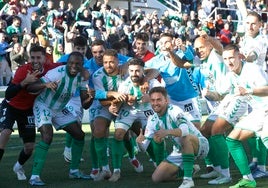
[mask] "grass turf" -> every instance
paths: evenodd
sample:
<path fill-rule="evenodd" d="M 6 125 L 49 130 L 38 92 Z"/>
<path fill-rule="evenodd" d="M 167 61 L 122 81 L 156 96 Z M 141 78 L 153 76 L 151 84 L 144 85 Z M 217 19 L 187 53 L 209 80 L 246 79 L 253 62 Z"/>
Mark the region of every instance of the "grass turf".
<path fill-rule="evenodd" d="M 121 173 L 121 178 L 118 182 L 112 183 L 107 181 L 95 182 L 91 180 L 72 180 L 68 178 L 68 163 L 65 162 L 62 155 L 64 147 L 65 135 L 63 131 L 55 131 L 53 141 L 48 153 L 46 162 L 41 177 L 46 184 L 47 185 L 42 187 L 57 188 L 85 188 L 83 187 L 98 188 L 147 188 L 178 187 L 181 183 L 181 179 L 172 182 L 158 183 L 153 183 L 151 180 L 151 175 L 154 169 L 153 164 L 149 160 L 148 156 L 144 153 L 139 153 L 137 157 L 144 165 L 144 172 L 139 174 L 135 172 L 133 168 L 129 163 L 127 158 L 124 158 Z M 17 132 L 15 132 L 10 139 L 3 158 L 0 164 L 0 188 L 18 188 L 33 187 L 28 184 L 28 181 L 18 181 L 12 169 L 15 162 L 22 147 L 22 143 L 17 134 Z M 241 177 L 231 158 L 230 158 L 232 182 L 228 184 L 215 186 L 206 184 L 208 180 L 199 178 L 200 174 L 205 172 L 204 167 L 204 161 L 197 161 L 201 168 L 200 172 L 194 176 L 195 187 L 206 188 L 216 187 L 219 188 L 225 188 L 236 183 Z M 89 173 L 91 169 L 91 163 L 89 153 L 89 147 L 90 131 L 88 125 L 83 125 L 83 129 L 86 133 L 86 140 L 83 157 L 86 160 L 80 164 L 82 172 Z M 28 178 L 30 177 L 32 164 L 33 164 L 33 156 L 24 166 L 25 171 Z M 268 178 L 263 179 L 257 179 L 257 183 L 258 187 L 268 188 Z M 39 133 L 37 136 L 37 143 L 40 139 Z M 113 131 L 111 127 L 111 135 Z"/>

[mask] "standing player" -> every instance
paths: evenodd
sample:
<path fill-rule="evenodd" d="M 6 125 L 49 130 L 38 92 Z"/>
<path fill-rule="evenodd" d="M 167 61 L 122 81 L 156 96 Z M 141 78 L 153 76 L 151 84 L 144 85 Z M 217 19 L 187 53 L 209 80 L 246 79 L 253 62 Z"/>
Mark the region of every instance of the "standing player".
<path fill-rule="evenodd" d="M 89 108 L 92 102 L 92 92 L 89 91 L 88 85 L 89 73 L 83 69 L 83 55 L 77 51 L 70 54 L 67 64 L 60 66 L 50 71 L 38 81 L 28 86 L 28 91 L 35 93 L 40 93 L 36 99 L 34 105 L 35 122 L 41 134 L 41 141 L 36 146 L 35 150 L 34 163 L 32 171 L 32 175 L 29 181 L 31 185 L 41 186 L 46 184 L 39 178 L 44 165 L 46 156 L 53 137 L 53 131 L 52 122 L 56 130 L 62 129 L 71 134 L 73 138 L 72 147 L 72 158 L 70 166 L 69 177 L 79 179 L 89 179 L 90 177 L 80 172 L 78 168 L 82 153 L 84 144 L 84 135 L 85 135 L 77 121 L 76 117 L 71 114 L 67 114 L 62 111 L 75 93 L 78 87 L 80 90 L 80 97 L 83 108 Z"/>
<path fill-rule="evenodd" d="M 244 18 L 245 22 L 245 36 L 239 44 L 241 47 L 240 49 L 243 55 L 246 62 L 248 63 L 252 63 L 262 69 L 266 70 L 266 65 L 265 56 L 266 58 L 267 45 L 265 42 L 264 36 L 259 32 L 262 26 L 262 20 L 260 15 L 256 12 L 247 12 L 247 14 Z M 266 171 L 265 167 L 266 165 L 267 152 L 263 144 L 258 144 L 259 140 L 256 136 L 248 140 L 250 146 L 250 150 L 253 156 L 252 163 L 250 163 L 251 169 L 255 178 L 263 177 L 261 174 L 266 175 L 261 172 Z M 242 12 L 243 9 L 238 1 L 239 8 Z M 258 151 L 257 148 L 259 147 L 261 148 Z"/>
<path fill-rule="evenodd" d="M 119 180 L 120 176 L 120 171 L 122 160 L 124 148 L 124 144 L 123 139 L 127 132 L 132 126 L 135 121 L 140 121 L 143 128 L 146 126 L 147 117 L 153 112 L 149 103 L 149 98 L 145 91 L 141 91 L 141 86 L 144 81 L 144 62 L 140 59 L 134 58 L 128 61 L 129 76 L 119 87 L 118 92 L 127 95 L 127 100 L 124 102 L 116 100 L 116 102 L 114 101 L 109 108 L 110 112 L 114 114 L 118 114 L 115 123 L 115 129 L 114 138 L 112 144 L 112 162 L 114 169 L 113 174 L 109 180 L 110 181 L 115 182 Z M 157 85 L 159 86 L 161 84 L 156 80 L 154 79 L 149 81 L 149 89 Z M 138 172 L 143 172 L 143 166 L 137 163 L 135 170 Z M 138 162 L 135 157 L 132 159 L 130 159 L 133 164 L 134 161 Z M 119 111 L 120 105 L 121 107 Z"/>
<path fill-rule="evenodd" d="M 26 175 L 25 177 L 23 166 L 27 160 L 31 157 L 35 142 L 35 138 L 36 134 L 33 113 L 33 106 L 34 100 L 37 96 L 31 94 L 26 91 L 26 87 L 37 80 L 42 76 L 47 73 L 47 71 L 56 67 L 61 64 L 52 64 L 47 62 L 45 55 L 45 49 L 39 46 L 35 46 L 30 49 L 30 56 L 29 63 L 22 66 L 18 68 L 11 83 L 8 87 L 5 94 L 5 98 L 2 103 L 1 108 L 1 120 L 0 125 L 1 129 L 0 140 L 0 161 L 2 158 L 4 153 L 4 149 L 13 131 L 13 128 L 15 121 L 17 122 L 19 134 L 23 141 L 24 147 L 21 151 L 19 155 L 17 163 L 14 165 L 13 170 L 17 175 L 18 180 L 26 180 Z"/>
<path fill-rule="evenodd" d="M 145 150 L 148 146 L 150 142 L 154 139 L 158 142 L 162 142 L 167 139 L 170 139 L 175 147 L 172 153 L 163 161 L 160 164 L 153 173 L 152 178 L 154 182 L 159 182 L 171 180 L 175 180 L 176 179 L 180 169 L 182 169 L 184 173 L 183 181 L 179 188 L 189 188 L 194 187 L 194 183 L 192 178 L 194 162 L 195 157 L 202 158 L 206 157 L 209 149 L 209 145 L 207 140 L 191 122 L 183 115 L 183 111 L 175 105 L 169 104 L 167 93 L 164 87 L 155 87 L 150 90 L 149 94 L 150 98 L 150 102 L 155 113 L 148 118 L 148 122 L 145 131 L 145 135 L 142 134 L 142 129 L 137 141 L 142 150 Z"/>
<path fill-rule="evenodd" d="M 145 66 L 149 68 L 154 68 L 160 71 L 160 74 L 163 79 L 165 86 L 170 97 L 170 102 L 175 105 L 179 106 L 187 115 L 192 122 L 199 128 L 201 121 L 201 115 L 199 111 L 199 107 L 197 99 L 198 94 L 193 87 L 188 74 L 184 66 L 187 61 L 179 57 L 184 57 L 184 54 L 176 54 L 173 50 L 173 35 L 164 32 L 161 36 L 159 41 L 161 50 L 161 54 L 154 57 L 145 63 Z"/>
<path fill-rule="evenodd" d="M 247 112 L 248 108 L 248 102 L 249 98 L 246 96 L 237 96 L 237 92 L 241 86 L 249 91 L 256 87 L 263 86 L 267 85 L 268 78 L 266 73 L 261 69 L 250 63 L 246 63 L 241 60 L 241 55 L 237 46 L 233 45 L 228 45 L 224 48 L 223 55 L 224 63 L 227 65 L 230 71 L 226 76 L 225 83 L 222 87 L 226 89 L 224 93 L 228 93 L 221 102 L 221 104 L 209 115 L 208 119 L 212 119 L 216 118 L 211 127 L 210 132 L 209 138 L 210 148 L 209 154 L 211 155 L 211 159 L 214 165 L 214 169 L 218 174 L 217 178 L 208 182 L 210 184 L 222 184 L 231 182 L 229 167 L 229 156 L 228 149 L 224 135 L 228 130 L 233 128 L 243 115 Z M 214 98 L 220 95 L 219 93 L 209 91 L 205 96 L 209 98 Z M 218 150 L 219 145 L 222 149 Z M 251 77 L 247 77 L 250 73 Z"/>

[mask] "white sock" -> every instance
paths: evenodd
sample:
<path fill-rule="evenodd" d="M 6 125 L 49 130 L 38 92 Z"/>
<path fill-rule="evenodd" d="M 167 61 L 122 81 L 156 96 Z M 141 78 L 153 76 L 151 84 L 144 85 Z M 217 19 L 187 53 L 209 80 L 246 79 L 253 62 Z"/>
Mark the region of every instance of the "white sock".
<path fill-rule="evenodd" d="M 221 174 L 222 174 L 226 177 L 230 177 L 230 172 L 229 168 L 225 169 L 221 169 Z"/>
<path fill-rule="evenodd" d="M 40 176 L 38 175 L 31 175 L 31 178 L 30 179 L 40 178 Z"/>
<path fill-rule="evenodd" d="M 14 166 L 16 170 L 17 169 L 18 169 L 22 167 L 22 165 L 17 161 Z"/>
<path fill-rule="evenodd" d="M 116 168 L 116 170 L 115 168 L 113 172 L 116 173 L 114 172 L 118 172 L 122 171 L 118 168 Z"/>
<path fill-rule="evenodd" d="M 247 175 L 243 175 L 243 179 L 245 179 L 253 181 L 254 179 L 251 173 Z"/>
<path fill-rule="evenodd" d="M 73 173 L 78 172 L 78 169 L 70 169 L 70 173 Z"/>
<path fill-rule="evenodd" d="M 110 171 L 109 165 L 106 165 L 102 167 L 102 170 L 105 171 Z"/>
<path fill-rule="evenodd" d="M 71 152 L 71 147 L 66 147 L 66 145 L 64 150 L 68 150 L 66 151 Z"/>

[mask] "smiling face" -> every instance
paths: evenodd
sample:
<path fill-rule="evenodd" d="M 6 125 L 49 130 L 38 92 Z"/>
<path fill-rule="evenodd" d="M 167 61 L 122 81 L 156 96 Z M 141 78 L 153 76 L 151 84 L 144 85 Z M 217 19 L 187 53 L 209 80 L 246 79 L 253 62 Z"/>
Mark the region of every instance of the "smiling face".
<path fill-rule="evenodd" d="M 203 60 L 207 59 L 210 54 L 210 53 L 212 49 L 211 45 L 207 42 L 206 41 L 203 37 L 198 37 L 200 38 L 197 38 L 194 44 L 194 47 L 198 56 L 201 59 L 199 60 Z"/>
<path fill-rule="evenodd" d="M 150 102 L 153 109 L 157 114 L 161 116 L 162 115 L 164 114 L 167 108 L 168 104 L 168 100 L 162 93 L 158 92 L 153 92 L 150 96 Z"/>
<path fill-rule="evenodd" d="M 31 61 L 33 71 L 36 71 L 37 70 L 41 72 L 43 71 L 43 66 L 45 62 L 45 54 L 44 54 L 40 51 L 35 51 L 37 52 L 32 51 L 34 52 L 30 52 L 30 63 Z"/>
<path fill-rule="evenodd" d="M 233 49 L 229 50 L 227 50 L 223 51 L 223 52 L 222 56 L 225 64 L 228 68 L 230 72 L 231 71 L 237 74 L 239 74 L 241 71 L 242 67 L 242 63 L 239 52 L 238 52 Z"/>
<path fill-rule="evenodd" d="M 139 39 L 137 39 L 135 45 L 136 45 L 136 49 L 138 54 L 143 55 L 146 53 L 147 49 L 147 42 Z"/>
<path fill-rule="evenodd" d="M 103 66 L 106 72 L 109 76 L 113 76 L 118 74 L 118 59 L 116 57 L 108 55 L 104 55 L 103 58 Z"/>
<path fill-rule="evenodd" d="M 136 83 L 137 85 L 142 81 L 144 73 L 144 68 L 142 66 L 138 65 L 129 65 L 129 75 L 133 83 Z"/>
<path fill-rule="evenodd" d="M 71 76 L 75 76 L 80 72 L 81 72 L 83 65 L 83 57 L 75 54 L 71 55 L 70 56 L 67 63 L 67 67 L 68 71 Z"/>
<path fill-rule="evenodd" d="M 91 49 L 93 57 L 99 65 L 102 65 L 103 63 L 103 55 L 105 51 L 105 47 L 102 45 L 96 45 L 91 47 L 93 48 Z"/>
<path fill-rule="evenodd" d="M 254 37 L 258 34 L 261 27 L 261 23 L 256 16 L 250 15 L 248 15 L 246 19 L 246 35 L 253 37 Z"/>

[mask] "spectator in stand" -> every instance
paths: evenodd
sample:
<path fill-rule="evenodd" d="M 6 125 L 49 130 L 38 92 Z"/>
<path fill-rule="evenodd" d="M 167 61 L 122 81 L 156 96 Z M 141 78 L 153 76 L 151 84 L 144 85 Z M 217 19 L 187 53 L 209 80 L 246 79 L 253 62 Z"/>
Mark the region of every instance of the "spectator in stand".
<path fill-rule="evenodd" d="M 11 39 L 12 34 L 16 34 L 19 35 L 20 40 L 21 42 L 23 33 L 21 27 L 21 21 L 20 17 L 16 16 L 13 19 L 13 21 L 11 25 L 7 27 L 6 32 L 7 30 L 7 34 Z"/>
<path fill-rule="evenodd" d="M 223 30 L 222 28 L 219 34 L 219 38 L 221 42 L 223 45 L 224 46 L 225 46 L 231 43 L 232 35 L 232 33 L 229 29 L 229 23 L 226 22 L 224 25 L 224 26 Z"/>
<path fill-rule="evenodd" d="M 13 73 L 15 73 L 15 72 L 18 68 L 19 67 L 25 64 L 28 59 L 28 55 L 25 51 L 23 46 L 18 42 L 13 45 L 13 48 L 9 55 L 10 56 L 11 64 L 11 68 Z"/>
<path fill-rule="evenodd" d="M 215 20 L 216 33 L 216 37 L 217 35 L 218 37 L 221 30 L 222 29 L 224 28 L 224 22 L 222 16 L 222 14 L 217 14 Z"/>
<path fill-rule="evenodd" d="M 67 8 L 68 6 L 67 11 L 66 9 L 63 15 L 63 19 L 66 23 L 67 25 L 71 25 L 75 20 L 76 11 L 74 10 L 73 5 L 72 3 L 68 3 Z"/>
<path fill-rule="evenodd" d="M 226 24 L 227 22 L 229 25 L 229 29 L 232 34 L 235 30 L 235 26 L 231 15 L 228 15 L 226 20 Z"/>
<path fill-rule="evenodd" d="M 141 59 L 145 62 L 149 60 L 153 57 L 154 57 L 154 53 L 148 50 L 147 45 L 148 47 L 149 38 L 148 34 L 144 32 L 136 34 L 134 43 L 133 44 L 133 49 L 134 57 Z"/>

